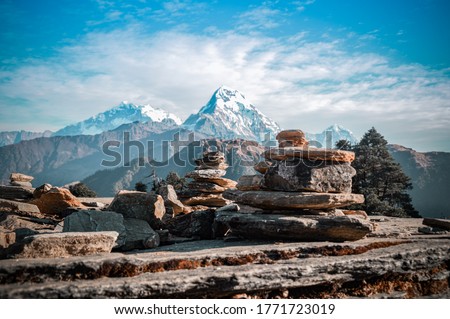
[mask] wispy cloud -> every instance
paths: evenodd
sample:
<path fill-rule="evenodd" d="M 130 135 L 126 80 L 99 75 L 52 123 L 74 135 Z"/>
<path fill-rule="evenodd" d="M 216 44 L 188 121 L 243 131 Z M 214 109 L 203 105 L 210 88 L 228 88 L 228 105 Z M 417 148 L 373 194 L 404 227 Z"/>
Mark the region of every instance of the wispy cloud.
<path fill-rule="evenodd" d="M 410 141 L 420 141 L 423 149 L 443 149 L 450 132 L 450 79 L 440 72 L 429 70 L 419 65 L 395 65 L 387 58 L 379 55 L 348 50 L 344 42 L 336 40 L 310 41 L 303 33 L 287 38 L 275 38 L 258 35 L 246 35 L 241 32 L 217 32 L 213 35 L 195 35 L 173 31 L 147 34 L 137 27 L 119 31 L 89 33 L 80 42 L 62 48 L 56 57 L 32 61 L 13 70 L 0 70 L 0 130 L 16 129 L 19 122 L 24 129 L 57 129 L 65 125 L 85 118 L 126 100 L 162 107 L 185 118 L 202 106 L 217 87 L 225 83 L 242 91 L 255 105 L 285 128 L 302 128 L 308 131 L 318 131 L 333 123 L 340 123 L 360 134 L 374 125 L 392 141 L 412 146 Z M 37 124 L 35 119 L 41 119 L 45 126 Z M 23 106 L 33 106 L 25 111 Z"/>
<path fill-rule="evenodd" d="M 272 8 L 270 3 L 264 3 L 260 6 L 251 8 L 249 10 L 239 14 L 237 17 L 236 29 L 240 31 L 245 31 L 245 32 L 257 30 L 261 30 L 272 29 L 278 27 L 280 23 L 280 18 L 282 14 L 280 10 Z"/>

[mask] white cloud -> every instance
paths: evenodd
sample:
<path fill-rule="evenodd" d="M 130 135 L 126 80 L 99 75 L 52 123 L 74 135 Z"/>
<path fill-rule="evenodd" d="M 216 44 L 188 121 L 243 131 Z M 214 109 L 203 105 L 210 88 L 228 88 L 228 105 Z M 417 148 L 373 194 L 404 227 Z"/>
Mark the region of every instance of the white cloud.
<path fill-rule="evenodd" d="M 13 71 L 0 71 L 1 130 L 12 129 L 56 129 L 104 110 L 125 100 L 162 107 L 185 118 L 204 104 L 216 88 L 223 84 L 239 89 L 266 114 L 276 120 L 284 128 L 301 128 L 307 131 L 318 131 L 335 122 L 348 127 L 360 135 L 373 125 L 391 141 L 422 149 L 450 149 L 445 137 L 450 135 L 450 79 L 439 72 L 428 70 L 419 65 L 391 65 L 389 60 L 379 55 L 348 51 L 340 41 L 309 42 L 301 35 L 288 39 L 277 39 L 260 36 L 249 36 L 228 32 L 209 36 L 186 34 L 173 31 L 149 35 L 142 33 L 137 27 L 122 31 L 114 31 L 107 33 L 91 33 L 80 42 L 62 49 L 57 57 L 43 61 L 32 61 Z M 21 111 L 21 105 L 32 105 L 33 117 Z"/>

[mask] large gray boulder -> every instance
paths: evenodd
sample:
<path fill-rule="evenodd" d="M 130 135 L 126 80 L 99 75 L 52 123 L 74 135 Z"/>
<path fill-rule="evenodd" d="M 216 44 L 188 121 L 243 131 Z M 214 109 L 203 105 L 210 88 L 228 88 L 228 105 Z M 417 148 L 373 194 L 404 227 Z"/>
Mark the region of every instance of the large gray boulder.
<path fill-rule="evenodd" d="M 147 221 L 153 229 L 159 229 L 163 226 L 161 220 L 165 213 L 164 201 L 162 196 L 151 193 L 132 191 L 120 191 L 115 197 L 108 208 L 110 210 L 121 214 L 126 218 L 134 218 Z"/>
<path fill-rule="evenodd" d="M 117 243 L 116 241 L 117 247 L 125 245 L 127 234 L 124 224 L 124 219 L 122 214 L 110 211 L 81 210 L 73 213 L 64 219 L 63 232 L 90 232 L 113 231 L 118 232 Z"/>
<path fill-rule="evenodd" d="M 359 194 L 339 193 L 324 193 L 302 192 L 263 191 L 250 191 L 228 190 L 223 193 L 224 198 L 232 200 L 238 203 L 260 208 L 267 209 L 281 210 L 284 209 L 328 209 L 342 207 L 354 204 L 360 204 L 364 202 L 364 196 Z"/>
<path fill-rule="evenodd" d="M 326 161 L 319 161 L 315 162 L 304 159 L 292 159 L 290 160 L 276 161 L 273 165 L 269 167 L 261 183 L 265 188 L 273 190 L 297 192 L 300 191 L 312 191 L 325 193 L 330 192 L 351 193 L 352 187 L 352 177 L 356 174 L 356 170 L 347 163 L 328 164 Z"/>
<path fill-rule="evenodd" d="M 304 241 L 329 241 L 338 242 L 359 240 L 374 230 L 373 225 L 368 221 L 353 217 L 347 216 L 289 216 L 270 214 L 256 214 L 225 212 L 218 212 L 216 216 L 216 222 L 227 225 L 231 231 L 233 235 L 251 239 L 270 239 L 281 240 Z"/>

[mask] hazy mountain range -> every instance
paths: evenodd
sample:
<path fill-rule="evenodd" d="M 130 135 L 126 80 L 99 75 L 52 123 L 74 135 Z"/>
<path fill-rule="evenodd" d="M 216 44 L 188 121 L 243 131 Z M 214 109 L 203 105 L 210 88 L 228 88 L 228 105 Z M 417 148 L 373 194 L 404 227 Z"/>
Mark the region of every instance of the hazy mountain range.
<path fill-rule="evenodd" d="M 5 184 L 11 172 L 19 172 L 35 176 L 34 187 L 46 182 L 56 185 L 62 185 L 75 181 L 82 180 L 102 196 L 110 196 L 120 189 L 131 189 L 137 181 L 149 181 L 148 176 L 154 171 L 160 177 L 164 177 L 170 171 L 176 171 L 182 175 L 193 168 L 192 159 L 202 151 L 202 146 L 222 148 L 225 152 L 229 162 L 233 164 L 228 170 L 227 177 L 237 179 L 240 175 L 253 173 L 253 164 L 257 162 L 264 146 L 275 145 L 274 138 L 281 129 L 278 124 L 266 116 L 247 100 L 243 94 L 236 90 L 223 86 L 214 92 L 210 100 L 196 113 L 189 116 L 184 123 L 175 115 L 149 105 L 137 105 L 124 101 L 117 106 L 83 121 L 65 127 L 55 132 L 34 133 L 28 132 L 0 132 L 0 178 Z M 413 181 L 415 188 L 412 192 L 413 203 L 423 215 L 434 216 L 444 214 L 446 207 L 450 207 L 449 203 L 434 194 L 448 193 L 449 186 L 445 182 L 450 166 L 450 153 L 419 153 L 401 146 L 391 146 L 391 152 Z M 317 134 L 305 133 L 312 146 L 331 147 L 340 139 L 346 139 L 353 144 L 359 142 L 351 131 L 341 126 L 335 124 Z M 150 165 L 149 158 L 160 163 Z M 428 203 L 433 198 L 433 204 Z"/>

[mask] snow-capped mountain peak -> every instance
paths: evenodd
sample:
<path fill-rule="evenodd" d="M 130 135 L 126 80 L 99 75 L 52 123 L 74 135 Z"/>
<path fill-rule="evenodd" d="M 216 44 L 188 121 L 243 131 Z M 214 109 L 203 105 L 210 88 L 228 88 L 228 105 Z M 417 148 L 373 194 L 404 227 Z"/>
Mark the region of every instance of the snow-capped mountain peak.
<path fill-rule="evenodd" d="M 353 145 L 358 143 L 358 140 L 351 130 L 349 130 L 344 127 L 337 124 L 333 124 L 324 130 L 320 133 L 305 133 L 308 140 L 312 146 L 331 148 L 334 148 L 336 144 L 339 140 L 345 140 L 349 141 Z"/>
<path fill-rule="evenodd" d="M 119 105 L 99 114 L 93 116 L 83 121 L 67 126 L 53 134 L 54 136 L 79 135 L 92 135 L 117 128 L 121 125 L 137 121 L 142 122 L 151 122 L 172 123 L 174 126 L 179 125 L 183 122 L 175 115 L 158 108 L 155 108 L 150 105 L 137 105 L 123 100 Z"/>
<path fill-rule="evenodd" d="M 263 114 L 253 105 L 249 102 L 241 92 L 226 86 L 222 86 L 214 92 L 214 93 L 207 104 L 201 108 L 197 114 L 192 114 L 182 125 L 189 129 L 219 138 L 230 139 L 238 137 L 252 140 L 261 141 L 265 140 L 268 133 L 274 135 L 280 130 L 279 125 Z"/>

